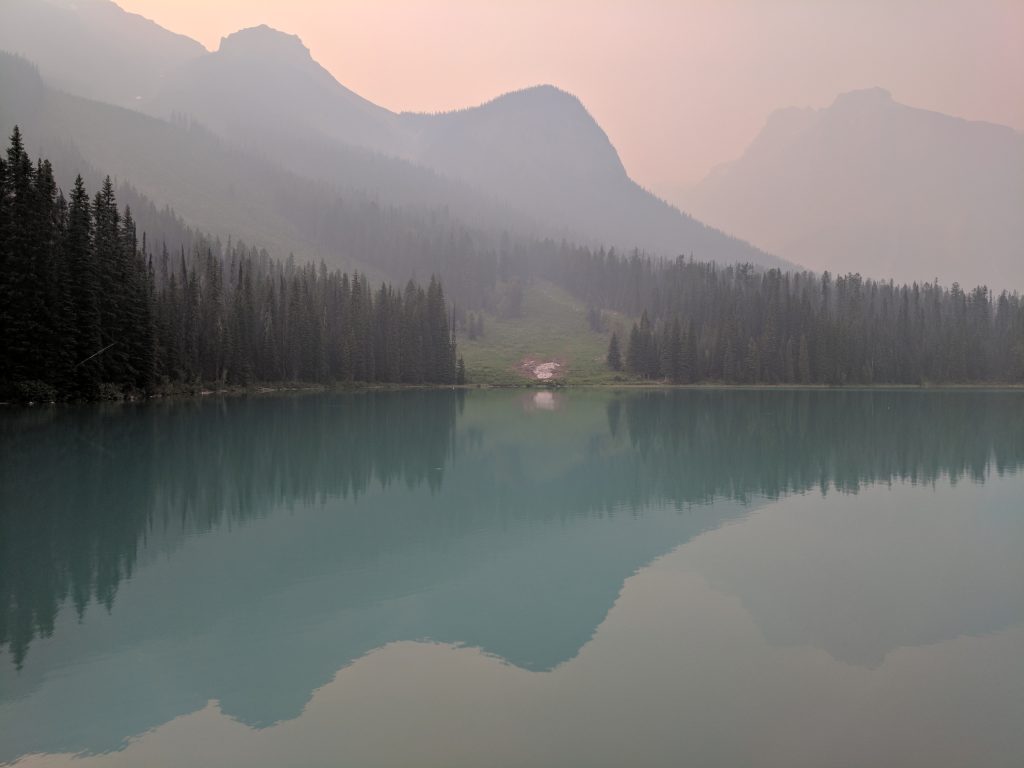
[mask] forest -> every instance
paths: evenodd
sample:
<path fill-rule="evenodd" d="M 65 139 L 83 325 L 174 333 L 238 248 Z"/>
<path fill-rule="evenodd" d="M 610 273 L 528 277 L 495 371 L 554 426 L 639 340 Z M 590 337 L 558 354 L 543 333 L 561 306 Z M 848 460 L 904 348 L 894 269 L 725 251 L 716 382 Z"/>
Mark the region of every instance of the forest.
<path fill-rule="evenodd" d="M 565 242 L 503 236 L 495 247 L 477 248 L 469 237 L 432 241 L 430 262 L 449 265 L 424 286 L 410 280 L 403 288 L 310 263 L 278 259 L 241 241 L 223 243 L 187 229 L 171 211 L 158 212 L 142 198 L 146 219 L 158 223 L 163 238 L 157 247 L 140 234 L 130 208 L 120 209 L 109 177 L 91 198 L 80 176 L 66 199 L 48 161 L 29 159 L 21 132 L 15 127 L 0 174 L 0 399 L 27 401 L 119 399 L 157 393 L 265 383 L 344 383 L 459 384 L 468 378 L 454 341 L 457 327 L 474 340 L 483 336 L 485 312 L 499 321 L 522 314 L 523 291 L 535 280 L 549 280 L 588 305 L 591 333 L 611 333 L 606 364 L 628 378 L 676 383 L 860 385 L 880 384 L 1013 383 L 1024 381 L 1024 301 L 1019 294 L 925 282 L 903 285 L 848 275 L 724 265 L 684 258 L 660 260 L 636 251 L 627 254 Z M 382 275 L 416 274 L 418 248 L 395 242 L 395 258 L 369 260 Z M 455 280 L 467 302 L 452 307 L 440 280 Z M 356 226 L 352 234 L 372 253 L 388 248 Z"/>
<path fill-rule="evenodd" d="M 130 209 L 120 210 L 109 177 L 92 199 L 79 176 L 68 199 L 58 187 L 49 161 L 30 161 L 21 133 L 15 127 L 5 159 L 0 159 L 0 339 L 0 396 L 21 400 L 93 400 L 146 394 L 174 386 L 245 385 L 261 382 L 453 384 L 464 379 L 464 368 L 458 360 L 444 290 L 435 277 L 424 287 L 412 281 L 400 289 L 384 282 L 374 289 L 365 275 L 275 259 L 240 242 L 223 248 L 199 236 L 190 250 L 170 254 L 165 244 L 155 254 L 143 235 L 140 240 Z"/>
<path fill-rule="evenodd" d="M 646 379 L 688 383 L 708 381 L 749 384 L 827 384 L 1020 383 L 1024 378 L 1024 301 L 1018 293 L 995 293 L 983 285 L 967 292 L 955 283 L 946 289 L 935 282 L 903 285 L 866 279 L 857 274 L 838 276 L 801 271 L 757 270 L 748 265 L 723 266 L 682 258 L 660 262 L 638 253 L 629 256 L 563 245 L 551 270 L 551 278 L 589 305 L 639 318 L 623 339 L 614 333 L 609 346 L 608 365 Z"/>

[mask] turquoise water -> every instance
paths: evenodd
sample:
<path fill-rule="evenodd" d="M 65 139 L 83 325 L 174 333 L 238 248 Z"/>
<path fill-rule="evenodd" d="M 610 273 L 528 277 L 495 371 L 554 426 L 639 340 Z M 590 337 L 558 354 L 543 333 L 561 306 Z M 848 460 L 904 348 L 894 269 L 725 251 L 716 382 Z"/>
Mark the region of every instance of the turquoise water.
<path fill-rule="evenodd" d="M 1024 745 L 1024 393 L 992 391 L 580 390 L 565 392 L 408 392 L 279 396 L 0 413 L 0 764 L 74 766 L 1019 766 Z"/>

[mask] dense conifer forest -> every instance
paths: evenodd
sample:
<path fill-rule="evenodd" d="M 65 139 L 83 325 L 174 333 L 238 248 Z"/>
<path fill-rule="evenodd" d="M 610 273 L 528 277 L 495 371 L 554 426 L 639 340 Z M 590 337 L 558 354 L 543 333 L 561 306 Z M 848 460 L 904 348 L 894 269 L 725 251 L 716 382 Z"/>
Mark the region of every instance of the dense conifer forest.
<path fill-rule="evenodd" d="M 625 338 L 611 337 L 608 365 L 648 379 L 688 382 L 840 384 L 1018 383 L 1024 380 L 1024 301 L 1018 293 L 995 293 L 984 286 L 966 292 L 957 283 L 947 288 L 934 283 L 899 285 L 862 278 L 859 274 L 838 275 L 760 270 L 744 265 L 724 267 L 683 258 L 663 263 L 638 254 L 627 255 L 562 246 L 551 274 L 554 280 L 589 304 L 639 318 Z"/>
<path fill-rule="evenodd" d="M 0 384 L 0 396 L 23 400 L 94 399 L 148 393 L 167 386 L 269 382 L 319 382 L 455 383 L 458 375 L 455 346 L 442 284 L 433 277 L 426 288 L 411 281 L 401 290 L 385 284 L 373 288 L 366 277 L 277 259 L 239 243 L 223 249 L 198 236 L 191 251 L 155 253 L 137 231 L 130 209 L 120 210 L 109 177 L 92 199 L 79 176 L 68 198 L 58 189 L 49 161 L 31 162 L 16 127 L 5 159 L 0 159 Z"/>
<path fill-rule="evenodd" d="M 474 339 L 484 336 L 483 312 L 452 311 L 438 278 L 423 286 L 411 281 L 403 288 L 371 284 L 367 276 L 279 259 L 238 241 L 224 245 L 197 232 L 178 233 L 176 250 L 140 238 L 130 208 L 120 209 L 109 177 L 91 198 L 79 176 L 67 198 L 58 187 L 49 161 L 31 162 L 16 128 L 5 157 L 0 162 L 0 398 L 15 400 L 94 400 L 201 387 L 279 382 L 463 383 L 468 375 L 453 342 L 456 325 Z M 902 285 L 862 278 L 859 274 L 837 276 L 680 259 L 665 261 L 545 240 L 515 242 L 506 236 L 488 260 L 466 243 L 448 243 L 461 261 L 491 263 L 471 280 L 496 317 L 521 317 L 523 292 L 533 279 L 548 278 L 591 306 L 588 318 L 592 331 L 604 332 L 603 309 L 639 319 L 611 335 L 607 366 L 644 379 L 677 383 L 828 384 L 1020 383 L 1024 378 L 1024 301 L 1019 294 L 928 283 Z M 161 216 L 186 232 L 171 211 Z"/>

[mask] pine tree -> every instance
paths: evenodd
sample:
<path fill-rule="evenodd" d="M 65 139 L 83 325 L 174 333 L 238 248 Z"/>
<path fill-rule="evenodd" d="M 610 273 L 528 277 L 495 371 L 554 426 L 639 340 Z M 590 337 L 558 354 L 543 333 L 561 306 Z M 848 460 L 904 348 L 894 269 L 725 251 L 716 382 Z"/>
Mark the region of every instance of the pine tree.
<path fill-rule="evenodd" d="M 668 341 L 668 352 L 666 356 L 668 361 L 667 370 L 664 371 L 673 383 L 688 383 L 689 379 L 688 365 L 685 359 L 683 335 L 681 324 L 677 316 L 673 322 Z"/>
<path fill-rule="evenodd" d="M 800 384 L 808 384 L 811 380 L 811 373 L 808 341 L 806 334 L 801 334 L 799 345 L 798 358 L 798 372 Z"/>
<path fill-rule="evenodd" d="M 12 211 L 7 162 L 4 157 L 0 155 L 0 339 L 7 339 L 10 334 L 10 328 L 14 320 L 13 290 L 11 267 L 12 255 L 10 251 L 11 242 Z M 12 365 L 11 354 L 8 344 L 4 343 L 0 345 L 0 398 L 8 395 L 7 391 L 12 385 Z"/>
<path fill-rule="evenodd" d="M 427 356 L 426 380 L 432 383 L 453 383 L 455 374 L 455 361 L 453 355 L 447 311 L 442 288 L 436 276 L 432 276 L 427 292 L 426 342 Z"/>
<path fill-rule="evenodd" d="M 626 355 L 626 367 L 627 371 L 636 375 L 641 375 L 643 371 L 644 350 L 642 337 L 638 325 L 634 323 L 631 330 Z"/>
<path fill-rule="evenodd" d="M 120 217 L 111 179 L 107 176 L 93 202 L 94 232 L 94 251 L 99 282 L 99 302 L 102 340 L 106 348 L 99 358 L 104 382 L 116 385 L 124 381 L 127 350 L 121 331 L 125 323 L 122 317 L 124 297 L 119 288 L 123 276 L 121 266 L 123 256 L 120 226 Z"/>
<path fill-rule="evenodd" d="M 656 343 L 651 322 L 646 309 L 642 312 L 639 329 L 641 344 L 640 356 L 641 372 L 645 378 L 654 379 L 660 377 L 660 352 Z"/>
<path fill-rule="evenodd" d="M 65 255 L 70 282 L 69 287 L 73 330 L 72 345 L 74 362 L 72 366 L 73 388 L 71 394 L 75 398 L 89 400 L 98 397 L 102 380 L 102 365 L 99 358 L 103 348 L 101 322 L 99 270 L 93 245 L 93 223 L 89 199 L 81 176 L 77 176 L 70 200 Z"/>
<path fill-rule="evenodd" d="M 614 371 L 622 371 L 622 360 L 618 336 L 617 332 L 613 332 L 610 340 L 606 358 L 606 362 L 609 368 Z"/>
<path fill-rule="evenodd" d="M 744 361 L 743 372 L 743 383 L 760 383 L 761 360 L 760 349 L 755 339 L 751 337 L 748 340 L 747 349 Z"/>
<path fill-rule="evenodd" d="M 407 284 L 404 292 L 402 306 L 402 354 L 403 366 L 401 382 L 415 384 L 422 383 L 426 374 L 424 361 L 425 349 L 424 329 L 425 297 L 422 288 L 418 287 L 410 280 Z"/>
<path fill-rule="evenodd" d="M 735 341 L 733 335 L 727 330 L 725 334 L 725 339 L 722 356 L 722 378 L 725 383 L 736 383 L 738 376 L 738 367 Z"/>
<path fill-rule="evenodd" d="M 36 170 L 24 149 L 21 133 L 16 125 L 11 135 L 6 164 L 6 204 L 7 214 L 4 274 L 0 299 L 0 322 L 5 350 L 5 366 L 2 375 L 12 382 L 37 380 L 41 372 L 42 362 L 35 353 L 46 331 L 43 324 L 44 308 L 41 289 L 40 263 L 43 259 L 36 182 Z"/>
<path fill-rule="evenodd" d="M 698 361 L 697 338 L 692 326 L 686 329 L 684 347 L 680 367 L 680 378 L 682 383 L 692 383 L 698 381 L 700 376 Z"/>
<path fill-rule="evenodd" d="M 64 275 L 62 271 L 64 231 L 66 223 L 66 204 L 59 194 L 50 162 L 38 160 L 35 173 L 35 229 L 36 251 L 33 272 L 33 302 L 38 313 L 38 337 L 35 343 L 38 351 L 33 355 L 34 363 L 31 377 L 54 387 L 66 386 L 69 350 L 63 344 Z"/>

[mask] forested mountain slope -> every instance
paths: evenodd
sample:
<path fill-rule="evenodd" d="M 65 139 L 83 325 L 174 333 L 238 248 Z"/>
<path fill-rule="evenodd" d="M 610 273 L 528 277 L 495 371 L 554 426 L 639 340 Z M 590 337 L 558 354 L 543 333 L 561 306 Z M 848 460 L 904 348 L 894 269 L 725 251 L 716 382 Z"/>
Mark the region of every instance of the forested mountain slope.
<path fill-rule="evenodd" d="M 386 277 L 397 280 L 441 274 L 451 277 L 453 294 L 458 302 L 472 305 L 486 302 L 498 267 L 499 236 L 465 226 L 442 208 L 393 207 L 356 192 L 344 192 L 285 170 L 271 160 L 236 149 L 199 126 L 163 121 L 132 111 L 62 94 L 47 87 L 29 62 L 0 53 L 0 125 L 7 135 L 17 122 L 27 137 L 29 155 L 50 157 L 57 170 L 57 182 L 68 191 L 75 174 L 98 167 L 161 207 L 170 206 L 188 225 L 225 240 L 240 237 L 283 257 L 292 252 L 302 261 L 325 261 L 331 266 L 368 272 L 375 279 Z M 148 220 L 141 222 L 154 239 L 169 231 Z M 102 179 L 94 172 L 89 180 L 94 189 Z"/>

